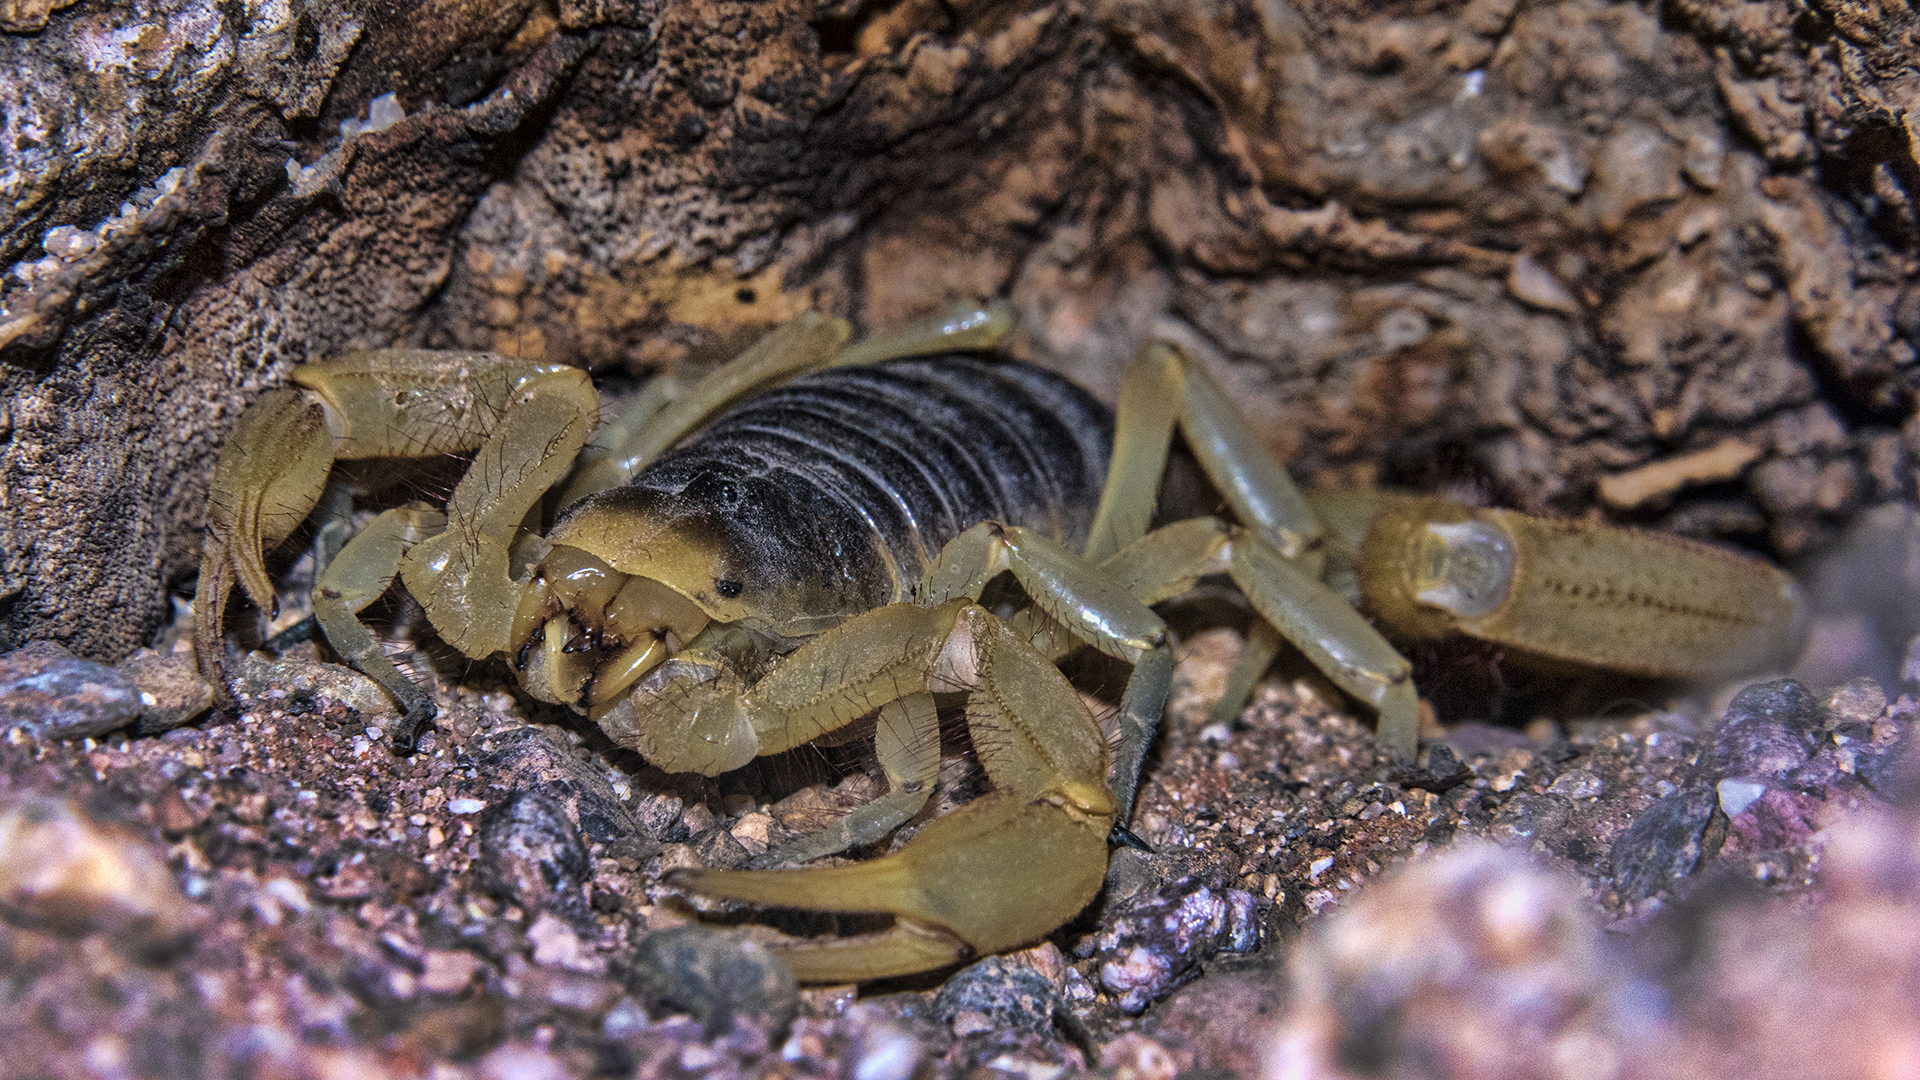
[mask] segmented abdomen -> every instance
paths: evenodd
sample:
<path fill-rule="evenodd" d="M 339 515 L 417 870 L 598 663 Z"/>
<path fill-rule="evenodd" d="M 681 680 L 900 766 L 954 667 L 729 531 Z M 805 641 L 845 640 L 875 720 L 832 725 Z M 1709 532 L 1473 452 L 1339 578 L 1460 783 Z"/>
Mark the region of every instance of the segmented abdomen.
<path fill-rule="evenodd" d="M 631 485 L 690 497 L 752 501 L 738 509 L 740 522 L 753 524 L 730 537 L 745 561 L 823 577 L 869 604 L 899 601 L 946 542 L 974 523 L 989 520 L 1035 528 L 1075 549 L 1083 545 L 1101 490 L 1112 445 L 1111 412 L 1065 378 L 1029 364 L 946 355 L 815 373 L 741 403 L 634 478 Z"/>

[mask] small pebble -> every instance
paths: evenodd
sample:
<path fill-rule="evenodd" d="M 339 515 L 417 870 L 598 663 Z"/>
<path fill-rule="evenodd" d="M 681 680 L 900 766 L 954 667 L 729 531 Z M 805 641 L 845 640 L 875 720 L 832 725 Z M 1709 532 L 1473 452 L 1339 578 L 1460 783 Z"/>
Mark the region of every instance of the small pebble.
<path fill-rule="evenodd" d="M 480 854 L 475 866 L 482 885 L 489 891 L 530 911 L 552 910 L 575 920 L 585 917 L 585 886 L 592 874 L 587 847 L 576 829 L 557 802 L 537 792 L 518 792 L 488 808 L 480 820 Z"/>
<path fill-rule="evenodd" d="M 1603 790 L 1603 784 L 1599 777 L 1586 769 L 1576 769 L 1560 775 L 1548 788 L 1546 793 L 1572 799 L 1588 799 L 1597 798 Z"/>
<path fill-rule="evenodd" d="M 1258 946 L 1259 932 L 1256 902 L 1251 893 L 1238 889 L 1216 892 L 1191 876 L 1170 883 L 1123 908 L 1093 940 L 1092 955 L 1100 960 L 1100 983 L 1117 998 L 1122 1011 L 1135 1014 L 1198 975 L 1206 961 L 1221 952 L 1250 952 Z"/>
<path fill-rule="evenodd" d="M 910 1080 L 919 1072 L 926 1057 L 926 1051 L 918 1039 L 897 1025 L 889 1022 L 876 1022 L 862 1032 L 853 1062 L 851 1073 L 853 1080 Z"/>
<path fill-rule="evenodd" d="M 722 1037 L 743 1024 L 761 1031 L 771 1043 L 778 1044 L 798 1005 L 798 990 L 790 969 L 762 945 L 739 936 L 693 923 L 654 932 L 641 941 L 629 981 L 629 990 L 644 1001 L 689 1014 L 700 1021 L 708 1039 Z"/>
<path fill-rule="evenodd" d="M 158 654 L 147 649 L 120 663 L 120 670 L 132 678 L 140 694 L 141 708 L 136 728 L 142 735 L 153 735 L 181 727 L 207 711 L 213 703 L 213 687 L 200 678 L 190 653 Z"/>
<path fill-rule="evenodd" d="M 932 1010 L 934 1018 L 953 1027 L 957 1035 L 967 1034 L 962 1027 L 972 1030 L 1014 1030 L 1044 1033 L 1051 1028 L 1059 995 L 1052 983 L 1034 968 L 1002 957 L 991 957 L 961 970 L 947 980 L 934 995 Z"/>
<path fill-rule="evenodd" d="M 1761 781 L 1746 779 L 1726 779 L 1719 782 L 1716 789 L 1721 810 L 1729 817 L 1737 816 L 1767 791 L 1767 785 Z"/>

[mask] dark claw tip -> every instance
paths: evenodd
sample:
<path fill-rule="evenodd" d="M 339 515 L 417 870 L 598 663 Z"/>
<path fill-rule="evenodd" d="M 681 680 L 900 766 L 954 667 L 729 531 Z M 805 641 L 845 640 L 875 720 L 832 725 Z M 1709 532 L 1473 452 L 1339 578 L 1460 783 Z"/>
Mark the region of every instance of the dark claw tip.
<path fill-rule="evenodd" d="M 298 644 L 311 640 L 319 633 L 317 618 L 311 615 L 264 641 L 261 646 L 261 650 L 279 655 Z"/>
<path fill-rule="evenodd" d="M 391 741 L 392 751 L 403 756 L 410 756 L 418 747 L 420 736 L 430 726 L 437 715 L 437 708 L 432 702 L 428 702 L 408 711 L 394 730 Z"/>
<path fill-rule="evenodd" d="M 1155 851 L 1149 844 L 1132 832 L 1122 827 L 1115 825 L 1109 835 L 1109 844 L 1115 847 L 1128 848 L 1150 854 Z"/>

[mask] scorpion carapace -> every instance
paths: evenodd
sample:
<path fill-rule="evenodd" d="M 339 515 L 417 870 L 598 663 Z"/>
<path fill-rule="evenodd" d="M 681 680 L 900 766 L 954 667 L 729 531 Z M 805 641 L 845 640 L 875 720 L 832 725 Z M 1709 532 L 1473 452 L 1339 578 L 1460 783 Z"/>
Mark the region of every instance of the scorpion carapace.
<path fill-rule="evenodd" d="M 1031 365 L 950 354 L 867 368 L 839 368 L 808 375 L 735 408 L 623 485 L 576 502 L 548 536 L 552 543 L 588 547 L 618 570 L 667 581 L 718 619 L 782 637 L 806 637 L 884 604 L 908 602 L 939 551 L 962 531 L 985 520 L 1024 526 L 1072 549 L 1083 547 L 1111 456 L 1111 414 L 1065 379 Z M 686 579 L 654 572 L 659 544 L 672 535 L 703 554 Z"/>
<path fill-rule="evenodd" d="M 1130 812 L 1143 757 L 1170 693 L 1173 650 L 1155 605 L 1214 573 L 1230 576 L 1259 615 L 1221 709 L 1236 709 L 1284 638 L 1344 689 L 1379 710 L 1381 741 L 1401 757 L 1414 753 L 1419 713 L 1407 663 L 1352 605 L 1418 607 L 1417 631 L 1473 634 L 1517 650 L 1638 670 L 1679 657 L 1677 675 L 1711 670 L 1731 649 L 1741 664 L 1762 665 L 1792 646 L 1799 604 L 1791 580 L 1759 561 L 1664 537 L 1374 496 L 1309 504 L 1204 370 L 1175 345 L 1151 341 L 1126 373 L 1115 416 L 1054 374 L 987 357 L 1010 327 L 1004 310 L 964 307 L 852 344 L 843 320 L 801 316 L 679 396 L 652 385 L 600 424 L 600 401 L 583 371 L 487 355 L 376 351 L 296 370 L 296 388 L 272 391 L 242 417 L 216 469 L 199 590 L 196 647 L 208 680 L 224 685 L 223 609 L 235 582 L 262 608 L 274 599 L 261 551 L 287 537 L 319 501 L 336 458 L 473 456 L 444 509 L 385 509 L 325 566 L 312 593 L 315 618 L 332 647 L 401 702 L 400 745 L 434 715 L 433 697 L 394 667 L 357 614 L 399 578 L 445 642 L 470 657 L 505 656 L 531 695 L 577 708 L 665 771 L 717 774 L 872 718 L 883 793 L 826 829 L 766 852 L 762 864 L 808 860 L 881 840 L 925 806 L 940 767 L 936 694 L 964 695 L 966 724 L 990 792 L 925 825 L 892 855 L 855 865 L 797 870 L 678 870 L 671 881 L 695 891 L 766 904 L 896 916 L 893 928 L 867 937 L 798 943 L 785 952 L 803 981 L 855 981 L 920 971 L 1032 942 L 1069 920 L 1102 886 L 1110 830 Z M 1150 527 L 1167 450 L 1178 430 L 1231 513 Z M 1130 664 L 1113 746 L 1055 662 L 1086 646 Z M 983 591 L 1010 572 L 1027 606 L 983 608 Z M 548 536 L 533 528 L 554 491 L 568 508 Z M 1606 649 L 1581 644 L 1592 629 L 1610 637 Z M 1675 633 L 1634 631 L 1663 618 Z"/>

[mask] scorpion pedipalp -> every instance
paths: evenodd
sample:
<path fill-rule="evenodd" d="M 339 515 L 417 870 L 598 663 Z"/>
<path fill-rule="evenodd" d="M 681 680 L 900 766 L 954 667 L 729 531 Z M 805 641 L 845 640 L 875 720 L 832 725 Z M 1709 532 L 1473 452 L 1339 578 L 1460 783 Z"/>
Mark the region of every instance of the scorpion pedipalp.
<path fill-rule="evenodd" d="M 696 892 L 765 904 L 827 911 L 892 913 L 899 919 L 893 929 L 868 938 L 796 944 L 785 951 L 803 981 L 862 981 L 921 971 L 1029 943 L 1069 919 L 1095 895 L 1104 879 L 1108 838 L 1118 806 L 1107 784 L 1109 757 L 1104 739 L 1072 688 L 1047 659 L 986 610 L 963 600 L 919 611 L 947 657 L 944 640 L 964 639 L 964 672 L 947 665 L 947 680 L 970 687 L 966 718 L 982 765 L 995 784 L 995 791 L 933 821 L 893 855 L 851 866 L 781 871 L 681 870 L 670 881 Z"/>

